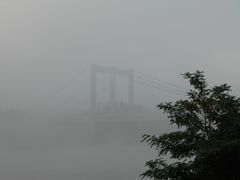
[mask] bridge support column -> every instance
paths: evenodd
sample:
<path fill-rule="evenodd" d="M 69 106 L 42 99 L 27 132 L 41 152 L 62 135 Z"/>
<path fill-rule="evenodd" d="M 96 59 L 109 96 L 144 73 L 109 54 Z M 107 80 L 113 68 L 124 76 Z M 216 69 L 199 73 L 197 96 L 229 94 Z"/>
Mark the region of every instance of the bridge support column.
<path fill-rule="evenodd" d="M 128 104 L 130 105 L 134 105 L 134 72 L 133 70 L 129 70 L 128 75 Z"/>
<path fill-rule="evenodd" d="M 110 71 L 110 104 L 113 109 L 116 105 L 116 70 L 115 68 L 111 68 Z"/>
<path fill-rule="evenodd" d="M 128 104 L 132 106 L 133 104 L 134 106 L 134 71 L 132 70 L 120 70 L 116 68 L 112 67 L 113 68 L 107 68 L 95 65 L 91 65 L 90 70 L 90 111 L 91 113 L 95 113 L 97 109 L 97 86 L 96 82 L 97 78 L 97 73 L 105 73 L 109 75 L 110 75 L 110 105 L 112 109 L 115 109 L 117 102 L 116 96 L 117 92 L 116 81 L 116 76 L 118 75 L 123 76 L 127 76 L 128 82 Z"/>
<path fill-rule="evenodd" d="M 90 70 L 90 111 L 91 113 L 95 113 L 96 111 L 96 95 L 97 97 L 96 90 L 97 92 L 96 87 L 96 65 L 91 65 Z"/>

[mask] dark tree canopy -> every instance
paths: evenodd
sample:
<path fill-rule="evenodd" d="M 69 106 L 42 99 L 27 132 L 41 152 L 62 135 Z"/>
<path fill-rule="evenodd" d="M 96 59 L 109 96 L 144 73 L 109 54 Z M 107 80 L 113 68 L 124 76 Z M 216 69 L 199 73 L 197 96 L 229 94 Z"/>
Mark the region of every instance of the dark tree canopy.
<path fill-rule="evenodd" d="M 230 94 L 231 88 L 226 84 L 221 85 L 210 88 L 209 89 L 203 72 L 198 71 L 194 73 L 187 73 L 183 74 L 184 78 L 189 80 L 191 88 L 187 95 L 186 100 L 179 100 L 174 103 L 170 102 L 161 103 L 158 108 L 168 115 L 171 124 L 176 125 L 178 130 L 174 132 L 166 133 L 159 136 L 144 134 L 142 140 L 158 150 L 158 158 L 150 161 L 146 162 L 147 170 L 140 176 L 145 177 L 149 177 L 156 180 L 162 179 L 185 180 L 191 179 L 212 180 L 234 180 L 240 179 L 240 99 Z M 171 158 L 166 159 L 167 156 Z"/>

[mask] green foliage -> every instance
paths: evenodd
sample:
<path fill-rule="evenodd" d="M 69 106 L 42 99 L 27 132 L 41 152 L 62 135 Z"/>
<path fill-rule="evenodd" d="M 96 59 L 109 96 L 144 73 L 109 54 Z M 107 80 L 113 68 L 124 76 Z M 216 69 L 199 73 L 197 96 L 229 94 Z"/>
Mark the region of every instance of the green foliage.
<path fill-rule="evenodd" d="M 162 103 L 157 107 L 168 115 L 171 124 L 177 125 L 179 131 L 163 134 L 159 136 L 144 134 L 142 140 L 158 150 L 158 157 L 156 160 L 148 161 L 146 165 L 148 169 L 140 177 L 148 177 L 157 180 L 162 179 L 185 180 L 192 179 L 227 180 L 240 179 L 240 99 L 230 94 L 231 89 L 226 83 L 209 89 L 203 72 L 198 71 L 194 73 L 187 73 L 183 74 L 184 78 L 189 80 L 191 88 L 187 95 L 187 99 L 174 102 L 176 103 L 168 102 Z M 165 156 L 170 156 L 170 159 L 166 160 Z"/>

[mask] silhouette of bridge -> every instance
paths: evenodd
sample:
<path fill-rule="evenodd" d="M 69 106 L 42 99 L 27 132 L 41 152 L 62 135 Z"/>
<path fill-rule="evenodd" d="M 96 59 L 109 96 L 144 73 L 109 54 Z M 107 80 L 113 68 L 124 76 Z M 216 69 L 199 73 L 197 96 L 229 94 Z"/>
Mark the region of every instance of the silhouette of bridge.
<path fill-rule="evenodd" d="M 139 84 L 146 87 L 154 89 L 158 91 L 173 94 L 180 96 L 184 96 L 184 88 L 178 86 L 173 83 L 168 82 L 138 70 L 130 69 L 122 69 L 115 67 L 107 67 L 93 64 L 85 67 L 75 76 L 66 83 L 61 89 L 69 88 L 68 87 L 70 84 L 77 79 L 83 77 L 84 73 L 89 73 L 89 112 L 94 113 L 98 110 L 97 103 L 97 89 L 98 79 L 97 77 L 101 74 L 107 75 L 109 78 L 109 100 L 108 104 L 111 109 L 116 108 L 118 103 L 117 98 L 117 88 L 118 80 L 117 82 L 118 76 L 127 80 L 126 88 L 127 86 L 127 103 L 128 107 L 132 107 L 136 105 L 135 102 L 135 90 L 136 92 L 135 84 Z"/>

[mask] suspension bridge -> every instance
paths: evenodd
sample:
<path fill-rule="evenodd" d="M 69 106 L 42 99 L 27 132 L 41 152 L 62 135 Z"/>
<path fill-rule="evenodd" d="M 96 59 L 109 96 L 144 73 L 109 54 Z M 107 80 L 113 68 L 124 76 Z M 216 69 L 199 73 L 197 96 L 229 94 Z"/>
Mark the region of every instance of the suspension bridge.
<path fill-rule="evenodd" d="M 173 95 L 179 97 L 184 97 L 184 88 L 177 85 L 173 83 L 168 82 L 149 74 L 135 69 L 122 69 L 115 67 L 107 67 L 99 65 L 93 64 L 84 67 L 78 74 L 73 77 L 61 88 L 58 90 L 61 91 L 67 88 L 78 79 L 84 78 L 84 76 L 86 80 L 86 73 L 88 76 L 88 85 L 84 85 L 83 87 L 88 88 L 88 96 L 84 95 L 84 98 L 88 97 L 88 111 L 92 114 L 98 112 L 100 108 L 104 109 L 98 105 L 98 99 L 102 98 L 98 91 L 99 91 L 99 86 L 104 86 L 104 92 L 108 96 L 105 101 L 105 106 L 109 106 L 108 110 L 111 111 L 117 110 L 120 103 L 126 107 L 125 109 L 133 109 L 138 106 L 136 99 L 136 95 L 138 90 L 142 88 L 148 88 L 148 93 L 139 95 L 142 97 L 150 96 L 152 95 L 151 90 L 155 90 L 162 94 L 166 93 L 170 96 Z M 117 93 L 120 89 L 124 89 L 125 93 L 122 92 L 121 96 L 126 97 L 126 100 L 123 104 L 123 100 L 119 100 L 119 94 Z M 105 82 L 108 81 L 107 83 L 102 83 L 98 78 L 102 76 L 106 77 L 105 78 Z M 81 93 L 78 93 L 74 96 L 81 96 Z M 137 85 L 143 86 L 140 88 L 136 88 Z M 122 79 L 122 83 L 119 83 L 120 79 Z"/>

